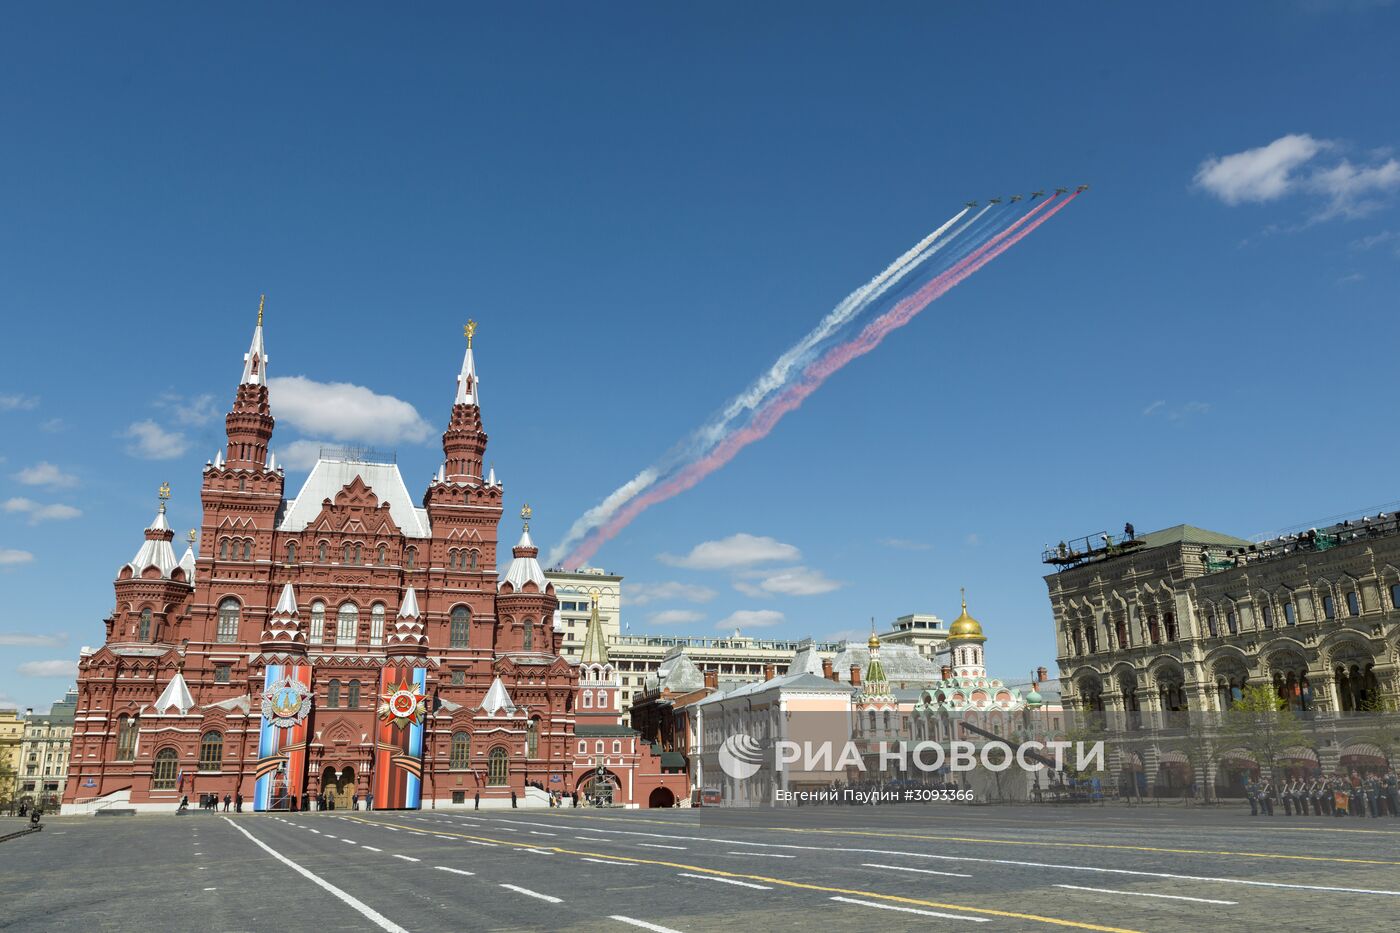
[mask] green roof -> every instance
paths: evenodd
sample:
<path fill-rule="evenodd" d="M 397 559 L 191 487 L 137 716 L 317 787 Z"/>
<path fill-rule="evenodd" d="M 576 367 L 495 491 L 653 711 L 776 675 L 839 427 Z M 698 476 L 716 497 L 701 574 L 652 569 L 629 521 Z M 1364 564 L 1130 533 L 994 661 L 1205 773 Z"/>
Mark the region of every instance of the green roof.
<path fill-rule="evenodd" d="M 630 727 L 619 725 L 576 724 L 575 729 L 575 735 L 579 737 L 627 736 L 638 735 L 636 731 Z"/>
<path fill-rule="evenodd" d="M 1250 544 L 1248 540 L 1186 524 L 1182 524 L 1157 531 L 1151 532 L 1140 536 L 1144 548 L 1153 548 L 1171 545 L 1188 544 L 1229 546 L 1227 547 L 1246 546 Z"/>
<path fill-rule="evenodd" d="M 662 752 L 660 759 L 660 764 L 663 769 L 685 769 L 687 764 L 685 756 L 682 753 L 673 751 Z"/>

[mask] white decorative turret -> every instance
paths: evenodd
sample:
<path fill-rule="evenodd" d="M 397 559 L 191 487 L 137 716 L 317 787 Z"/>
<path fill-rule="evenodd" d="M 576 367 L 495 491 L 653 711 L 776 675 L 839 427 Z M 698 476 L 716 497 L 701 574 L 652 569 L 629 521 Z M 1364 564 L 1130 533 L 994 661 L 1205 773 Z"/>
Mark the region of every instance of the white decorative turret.
<path fill-rule="evenodd" d="M 471 338 L 474 333 L 475 328 L 474 324 L 468 324 L 468 345 L 465 353 L 461 371 L 457 379 L 458 386 L 454 404 L 465 405 L 479 405 L 479 381 L 476 373 L 473 350 L 471 344 Z"/>
<path fill-rule="evenodd" d="M 176 558 L 171 544 L 173 533 L 166 516 L 166 501 L 169 497 L 169 484 L 163 484 L 160 493 L 161 502 L 155 519 L 145 532 L 145 541 L 131 561 L 125 565 L 133 577 L 142 577 L 148 569 L 153 567 L 157 569 L 161 578 L 169 579 L 180 563 Z"/>
<path fill-rule="evenodd" d="M 490 469 L 486 482 L 487 487 L 494 487 L 500 485 L 496 478 L 494 470 L 494 465 Z"/>
<path fill-rule="evenodd" d="M 394 629 L 386 638 L 386 654 L 394 656 L 427 654 L 427 641 L 415 589 L 410 586 L 405 592 L 394 625 Z"/>
<path fill-rule="evenodd" d="M 303 654 L 306 649 L 305 636 L 301 629 L 296 597 L 292 583 L 284 583 L 278 602 L 270 615 L 264 627 L 261 639 L 261 645 L 264 651 L 290 651 Z"/>
<path fill-rule="evenodd" d="M 517 709 L 501 679 L 498 675 L 493 681 L 482 703 L 480 709 L 487 714 L 493 716 L 501 715 L 503 712 L 508 715 L 514 714 Z"/>
<path fill-rule="evenodd" d="M 167 713 L 173 710 L 185 715 L 196 706 L 195 702 L 184 678 L 178 670 L 155 703 L 155 713 Z"/>
<path fill-rule="evenodd" d="M 244 357 L 245 364 L 240 384 L 266 385 L 266 369 L 267 357 L 264 346 L 262 321 L 265 296 L 260 299 L 257 322 L 248 353 Z"/>
<path fill-rule="evenodd" d="M 544 593 L 550 585 L 537 559 L 538 549 L 534 544 L 529 533 L 529 519 L 532 513 L 529 506 L 525 505 L 521 512 L 524 523 L 521 537 L 512 551 L 513 559 L 498 589 L 504 593 L 519 593 L 525 590 L 527 584 L 534 584 L 537 592 Z"/>

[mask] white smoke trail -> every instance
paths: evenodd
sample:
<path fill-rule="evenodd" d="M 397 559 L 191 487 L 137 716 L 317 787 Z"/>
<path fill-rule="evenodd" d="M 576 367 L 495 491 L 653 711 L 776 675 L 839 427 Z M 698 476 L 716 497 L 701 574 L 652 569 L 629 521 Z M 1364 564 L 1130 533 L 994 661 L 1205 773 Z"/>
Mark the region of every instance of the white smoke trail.
<path fill-rule="evenodd" d="M 599 504 L 588 510 L 573 523 L 564 538 L 549 551 L 546 565 L 553 566 L 590 532 L 608 521 L 615 513 L 677 464 L 703 454 L 719 443 L 728 432 L 735 419 L 758 408 L 768 397 L 786 385 L 793 375 L 813 359 L 821 344 L 914 270 L 920 268 L 936 253 L 979 219 L 991 208 L 989 204 L 955 231 L 952 237 L 939 240 L 972 209 L 965 207 L 891 263 L 887 268 L 845 298 L 810 332 L 781 355 L 768 370 L 728 403 L 720 413 L 694 431 L 659 461 L 610 494 Z"/>

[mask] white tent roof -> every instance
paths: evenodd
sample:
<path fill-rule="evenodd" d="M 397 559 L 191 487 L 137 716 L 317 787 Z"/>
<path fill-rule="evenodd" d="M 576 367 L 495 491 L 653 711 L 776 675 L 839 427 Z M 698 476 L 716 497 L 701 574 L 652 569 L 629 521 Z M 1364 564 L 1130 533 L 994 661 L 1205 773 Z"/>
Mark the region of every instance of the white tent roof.
<path fill-rule="evenodd" d="M 507 713 L 515 713 L 516 707 L 499 676 L 496 676 L 482 703 L 481 709 L 488 714 L 497 715 L 503 710 Z"/>
<path fill-rule="evenodd" d="M 326 459 L 319 459 L 311 471 L 296 498 L 287 502 L 279 530 L 286 532 L 301 532 L 320 514 L 324 500 L 331 499 L 358 475 L 372 489 L 381 502 L 387 502 L 394 520 L 408 537 L 427 538 L 431 536 L 427 510 L 415 507 L 396 464 Z"/>
<path fill-rule="evenodd" d="M 166 712 L 172 708 L 176 708 L 182 715 L 187 713 L 196 705 L 181 672 L 177 671 L 155 704 L 156 711 L 162 713 Z"/>

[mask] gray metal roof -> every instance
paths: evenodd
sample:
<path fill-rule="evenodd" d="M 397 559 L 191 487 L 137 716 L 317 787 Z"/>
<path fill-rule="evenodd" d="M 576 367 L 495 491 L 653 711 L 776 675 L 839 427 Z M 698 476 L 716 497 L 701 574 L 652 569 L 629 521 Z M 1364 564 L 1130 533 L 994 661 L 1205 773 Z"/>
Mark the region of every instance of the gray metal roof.
<path fill-rule="evenodd" d="M 886 678 L 892 685 L 904 682 L 923 682 L 941 680 L 941 672 L 939 666 L 923 656 L 913 646 L 893 644 L 882 644 L 879 649 L 881 661 L 886 673 Z M 863 674 L 868 669 L 870 661 L 870 649 L 864 644 L 849 643 L 834 657 L 833 666 L 839 676 L 849 677 L 849 670 L 852 665 L 858 665 Z"/>
<path fill-rule="evenodd" d="M 426 538 L 431 536 L 427 510 L 415 507 L 396 464 L 376 463 L 345 460 L 319 459 L 309 474 L 296 498 L 287 502 L 278 530 L 286 532 L 303 531 L 321 512 L 324 500 L 334 500 L 337 493 L 357 476 L 361 477 L 366 486 L 370 487 L 381 503 L 388 503 L 392 518 L 407 537 Z"/>

